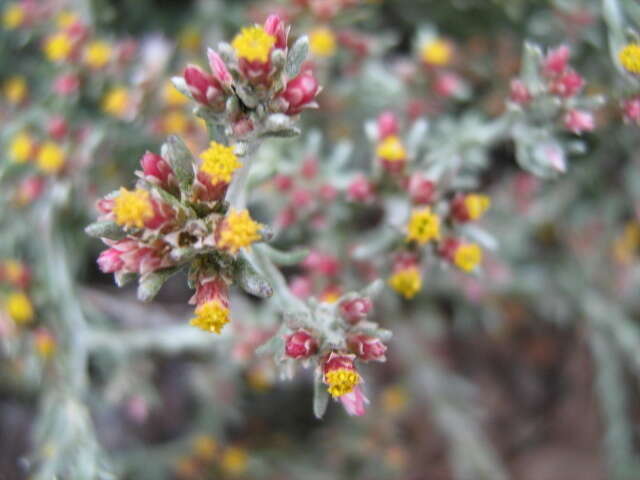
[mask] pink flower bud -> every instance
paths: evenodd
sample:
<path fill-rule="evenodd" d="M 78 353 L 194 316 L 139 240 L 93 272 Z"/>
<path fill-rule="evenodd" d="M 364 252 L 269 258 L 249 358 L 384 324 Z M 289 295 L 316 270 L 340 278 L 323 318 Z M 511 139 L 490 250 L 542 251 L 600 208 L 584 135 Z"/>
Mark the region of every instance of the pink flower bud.
<path fill-rule="evenodd" d="M 229 294 L 228 285 L 222 277 L 216 276 L 205 277 L 199 278 L 196 284 L 196 293 L 190 298 L 189 303 L 194 305 L 199 306 L 212 301 L 217 301 L 227 309 L 229 306 Z"/>
<path fill-rule="evenodd" d="M 375 193 L 373 184 L 362 174 L 358 174 L 351 182 L 348 186 L 346 192 L 347 199 L 352 202 L 368 203 L 373 201 L 375 198 Z"/>
<path fill-rule="evenodd" d="M 276 225 L 281 229 L 287 228 L 294 224 L 297 218 L 296 208 L 289 206 L 283 210 L 279 213 L 275 221 Z"/>
<path fill-rule="evenodd" d="M 318 193 L 320 198 L 323 202 L 329 202 L 333 201 L 336 197 L 338 192 L 335 187 L 329 184 L 323 184 L 320 188 Z"/>
<path fill-rule="evenodd" d="M 216 51 L 210 48 L 207 51 L 210 68 L 213 74 L 213 76 L 219 83 L 221 85 L 227 88 L 230 88 L 233 82 L 233 79 L 226 65 L 222 59 Z"/>
<path fill-rule="evenodd" d="M 625 122 L 632 123 L 640 123 L 640 97 L 634 97 L 624 101 L 622 105 L 622 109 Z"/>
<path fill-rule="evenodd" d="M 355 389 L 351 392 L 341 396 L 340 400 L 346 412 L 350 415 L 361 416 L 365 414 L 365 405 L 369 403 L 369 401 L 362 391 L 361 387 L 359 385 L 354 388 Z"/>
<path fill-rule="evenodd" d="M 33 202 L 41 195 L 44 190 L 46 181 L 43 177 L 33 175 L 35 176 L 30 176 L 21 181 L 16 192 L 16 201 L 21 205 L 27 205 Z"/>
<path fill-rule="evenodd" d="M 222 93 L 220 85 L 214 77 L 208 74 L 199 67 L 194 65 L 188 65 L 185 69 L 183 75 L 186 83 L 194 99 L 199 102 L 205 105 L 211 105 L 219 102 L 222 98 Z"/>
<path fill-rule="evenodd" d="M 583 132 L 588 132 L 594 130 L 595 126 L 595 121 L 592 113 L 584 110 L 571 109 L 564 115 L 564 124 L 566 128 L 576 134 L 580 134 Z"/>
<path fill-rule="evenodd" d="M 302 264 L 303 267 L 316 273 L 327 276 L 334 276 L 340 271 L 340 265 L 338 259 L 332 255 L 326 254 L 317 250 L 311 251 Z"/>
<path fill-rule="evenodd" d="M 549 89 L 551 93 L 566 98 L 572 97 L 581 91 L 584 85 L 584 80 L 578 73 L 572 70 L 566 70 L 551 82 Z"/>
<path fill-rule="evenodd" d="M 274 186 L 280 191 L 283 192 L 290 190 L 293 185 L 293 180 L 291 176 L 286 175 L 282 174 L 277 174 L 273 179 Z"/>
<path fill-rule="evenodd" d="M 285 355 L 293 359 L 307 358 L 317 352 L 318 348 L 318 343 L 312 335 L 306 331 L 302 330 L 298 330 L 298 331 L 286 337 L 285 350 Z"/>
<path fill-rule="evenodd" d="M 377 127 L 378 139 L 380 140 L 392 135 L 397 135 L 399 131 L 399 123 L 396 115 L 392 112 L 387 111 L 380 114 L 377 120 Z"/>
<path fill-rule="evenodd" d="M 313 179 L 317 175 L 318 169 L 318 163 L 317 158 L 313 155 L 308 155 L 304 160 L 302 164 L 300 172 L 304 178 L 309 179 Z"/>
<path fill-rule="evenodd" d="M 124 262 L 121 257 L 122 252 L 115 248 L 110 248 L 101 252 L 97 260 L 98 265 L 100 269 L 103 273 L 114 273 L 121 270 L 124 266 Z"/>
<path fill-rule="evenodd" d="M 543 61 L 543 73 L 548 76 L 555 76 L 565 72 L 570 54 L 569 46 L 561 45 L 560 46 L 549 51 Z"/>
<path fill-rule="evenodd" d="M 387 348 L 379 338 L 362 334 L 359 334 L 348 337 L 348 343 L 350 350 L 358 356 L 358 358 L 364 361 L 376 361 L 383 362 L 386 360 L 385 353 Z"/>
<path fill-rule="evenodd" d="M 332 371 L 342 369 L 355 370 L 354 361 L 356 357 L 354 354 L 340 353 L 336 351 L 331 351 L 329 355 L 326 357 L 322 366 L 323 372 L 325 374 Z"/>
<path fill-rule="evenodd" d="M 50 118 L 47 125 L 47 132 L 52 138 L 56 140 L 60 140 L 65 137 L 68 132 L 68 126 L 66 121 L 64 117 L 60 115 L 57 115 Z"/>
<path fill-rule="evenodd" d="M 418 172 L 411 175 L 408 185 L 408 189 L 412 202 L 419 204 L 427 204 L 433 201 L 435 193 L 435 184 Z"/>
<path fill-rule="evenodd" d="M 173 181 L 173 171 L 169 164 L 160 155 L 147 151 L 141 158 L 140 163 L 145 177 L 151 177 L 151 180 L 157 182 L 166 189 Z"/>
<path fill-rule="evenodd" d="M 529 103 L 532 99 L 531 94 L 525 84 L 521 80 L 517 79 L 513 79 L 510 84 L 510 99 L 515 103 L 522 105 Z"/>
<path fill-rule="evenodd" d="M 309 297 L 312 293 L 312 282 L 308 277 L 304 276 L 297 276 L 293 277 L 289 285 L 289 288 L 294 295 L 299 298 L 305 299 Z"/>
<path fill-rule="evenodd" d="M 441 256 L 451 262 L 453 261 L 456 251 L 462 244 L 460 240 L 456 238 L 451 237 L 447 238 L 441 242 L 438 252 Z"/>
<path fill-rule="evenodd" d="M 297 209 L 303 209 L 307 208 L 311 205 L 313 201 L 313 197 L 310 191 L 303 189 L 298 189 L 292 192 L 291 197 L 292 206 Z"/>
<path fill-rule="evenodd" d="M 78 90 L 80 83 L 79 78 L 73 74 L 69 73 L 59 75 L 54 81 L 53 89 L 55 93 L 65 96 L 70 95 L 74 93 Z"/>
<path fill-rule="evenodd" d="M 345 319 L 350 323 L 354 324 L 365 318 L 371 311 L 373 306 L 371 300 L 366 297 L 358 298 L 348 301 L 342 302 L 340 305 L 340 312 Z"/>
<path fill-rule="evenodd" d="M 462 94 L 464 90 L 464 84 L 459 76 L 450 72 L 442 72 L 437 75 L 434 86 L 435 93 L 440 96 L 446 98 L 456 97 Z"/>
<path fill-rule="evenodd" d="M 291 115 L 295 115 L 299 113 L 304 109 L 313 106 L 315 98 L 319 90 L 319 85 L 311 70 L 307 69 L 288 82 L 284 90 L 280 93 L 279 97 L 285 101 L 286 107 L 285 113 Z"/>
<path fill-rule="evenodd" d="M 275 37 L 276 38 L 275 49 L 285 49 L 287 46 L 287 30 L 284 23 L 278 15 L 272 13 L 266 20 L 264 24 L 264 28 L 265 32 Z"/>

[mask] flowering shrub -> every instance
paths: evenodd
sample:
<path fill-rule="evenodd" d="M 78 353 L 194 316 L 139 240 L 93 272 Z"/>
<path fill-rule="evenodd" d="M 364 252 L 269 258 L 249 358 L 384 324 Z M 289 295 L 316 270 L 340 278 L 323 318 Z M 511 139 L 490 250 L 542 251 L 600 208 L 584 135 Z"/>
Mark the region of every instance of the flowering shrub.
<path fill-rule="evenodd" d="M 638 464 L 630 381 L 638 375 L 637 270 L 640 233 L 635 139 L 640 119 L 640 12 L 633 2 L 622 0 L 443 2 L 323 0 L 172 2 L 87 2 L 16 0 L 2 4 L 0 38 L 1 199 L 0 282 L 0 477 L 33 479 L 382 478 L 529 479 L 632 478 Z"/>

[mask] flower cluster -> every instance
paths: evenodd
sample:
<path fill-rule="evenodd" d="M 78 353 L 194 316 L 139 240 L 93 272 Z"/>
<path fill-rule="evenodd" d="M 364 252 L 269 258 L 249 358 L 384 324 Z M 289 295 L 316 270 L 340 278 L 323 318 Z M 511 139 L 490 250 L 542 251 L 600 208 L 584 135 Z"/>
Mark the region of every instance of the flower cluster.
<path fill-rule="evenodd" d="M 213 471 L 218 472 L 223 475 L 236 476 L 244 474 L 248 470 L 249 456 L 244 448 L 236 445 L 220 445 L 218 441 L 213 436 L 206 434 L 199 434 L 193 438 L 189 454 L 184 456 L 179 459 L 175 467 L 175 473 L 177 478 L 181 480 L 186 480 L 202 478 L 203 472 L 209 472 Z"/>

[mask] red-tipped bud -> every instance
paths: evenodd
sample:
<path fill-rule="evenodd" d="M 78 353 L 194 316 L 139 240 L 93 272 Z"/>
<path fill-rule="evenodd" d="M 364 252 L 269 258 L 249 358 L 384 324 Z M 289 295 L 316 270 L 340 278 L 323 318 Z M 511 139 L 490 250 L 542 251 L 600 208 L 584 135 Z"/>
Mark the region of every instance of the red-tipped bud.
<path fill-rule="evenodd" d="M 445 98 L 458 97 L 462 96 L 465 90 L 465 86 L 461 78 L 457 75 L 451 72 L 439 72 L 435 80 L 434 89 L 435 93 L 440 96 Z"/>
<path fill-rule="evenodd" d="M 552 81 L 549 88 L 551 93 L 566 98 L 572 97 L 580 92 L 584 85 L 584 80 L 578 73 L 572 70 L 567 70 Z"/>
<path fill-rule="evenodd" d="M 397 135 L 399 131 L 399 123 L 396 115 L 392 112 L 387 112 L 381 113 L 377 119 L 377 129 L 378 139 L 380 140 L 392 135 Z"/>
<path fill-rule="evenodd" d="M 291 176 L 282 174 L 277 174 L 273 179 L 274 186 L 280 191 L 283 192 L 289 191 L 293 185 L 293 180 Z"/>
<path fill-rule="evenodd" d="M 312 283 L 311 279 L 305 276 L 297 276 L 293 277 L 289 285 L 289 288 L 294 295 L 299 298 L 305 299 L 309 297 L 312 293 Z"/>
<path fill-rule="evenodd" d="M 39 176 L 34 175 L 26 178 L 20 182 L 15 195 L 16 200 L 19 205 L 27 205 L 33 202 L 41 195 L 44 190 L 46 182 L 44 178 Z"/>
<path fill-rule="evenodd" d="M 212 277 L 200 278 L 196 285 L 196 293 L 190 298 L 189 303 L 198 306 L 200 306 L 212 301 L 217 301 L 227 309 L 229 306 L 229 293 L 227 283 L 221 277 L 213 276 Z"/>
<path fill-rule="evenodd" d="M 47 125 L 47 132 L 49 136 L 56 140 L 61 140 L 67 135 L 68 131 L 68 125 L 64 117 L 59 115 L 57 115 L 50 118 Z"/>
<path fill-rule="evenodd" d="M 110 248 L 101 252 L 97 260 L 98 265 L 100 269 L 104 273 L 114 273 L 121 270 L 124 265 L 124 261 L 121 257 L 122 253 L 121 251 L 115 248 Z"/>
<path fill-rule="evenodd" d="M 383 362 L 386 360 L 385 353 L 387 348 L 379 338 L 362 334 L 349 336 L 348 341 L 349 349 L 358 356 L 358 358 L 364 361 L 376 361 Z"/>
<path fill-rule="evenodd" d="M 354 178 L 348 186 L 346 192 L 347 199 L 352 202 L 367 203 L 372 202 L 375 198 L 375 190 L 373 184 L 362 174 L 360 174 Z"/>
<path fill-rule="evenodd" d="M 303 109 L 315 106 L 315 98 L 319 90 L 319 85 L 311 70 L 307 69 L 288 82 L 284 90 L 280 93 L 279 97 L 285 101 L 286 108 L 285 113 L 292 115 L 300 113 Z"/>
<path fill-rule="evenodd" d="M 332 255 L 326 254 L 317 250 L 313 250 L 306 258 L 301 265 L 307 269 L 325 276 L 334 276 L 340 271 L 340 265 L 338 259 Z"/>
<path fill-rule="evenodd" d="M 272 14 L 266 20 L 264 24 L 264 28 L 265 32 L 275 37 L 276 38 L 276 42 L 274 46 L 277 49 L 285 49 L 287 46 L 287 30 L 283 21 L 278 15 Z"/>
<path fill-rule="evenodd" d="M 217 52 L 209 48 L 207 51 L 208 60 L 213 76 L 219 83 L 227 88 L 230 88 L 233 82 L 233 79 L 225 63 L 222 59 Z"/>
<path fill-rule="evenodd" d="M 622 105 L 622 109 L 624 121 L 628 123 L 640 123 L 640 97 L 634 97 L 624 101 Z"/>
<path fill-rule="evenodd" d="M 310 180 L 316 177 L 318 170 L 318 162 L 317 158 L 313 155 L 307 155 L 304 160 L 301 167 L 300 172 L 303 177 Z"/>
<path fill-rule="evenodd" d="M 206 105 L 211 105 L 219 102 L 222 97 L 222 93 L 220 85 L 214 77 L 208 74 L 199 67 L 194 65 L 190 65 L 185 68 L 183 75 L 186 83 L 194 99 L 199 102 Z"/>
<path fill-rule="evenodd" d="M 371 311 L 373 306 L 371 300 L 366 297 L 362 297 L 340 303 L 340 312 L 345 319 L 350 323 L 354 324 L 365 318 Z"/>
<path fill-rule="evenodd" d="M 569 46 L 562 45 L 549 51 L 543 62 L 543 73 L 548 76 L 555 76 L 565 72 L 570 54 Z"/>
<path fill-rule="evenodd" d="M 430 203 L 434 200 L 435 192 L 435 184 L 420 173 L 416 173 L 412 174 L 409 180 L 408 187 L 409 194 L 412 201 L 417 204 L 426 204 Z"/>
<path fill-rule="evenodd" d="M 338 193 L 337 189 L 333 185 L 329 184 L 323 184 L 320 188 L 318 192 L 320 199 L 324 202 L 329 202 L 333 201 L 336 197 Z"/>
<path fill-rule="evenodd" d="M 140 161 L 144 176 L 166 188 L 173 182 L 173 171 L 169 164 L 160 155 L 150 152 L 146 152 L 142 157 Z"/>
<path fill-rule="evenodd" d="M 511 101 L 520 105 L 524 105 L 528 103 L 532 100 L 532 96 L 525 84 L 521 80 L 517 79 L 513 79 L 510 84 L 510 97 Z"/>
<path fill-rule="evenodd" d="M 565 114 L 563 121 L 566 128 L 576 134 L 580 134 L 584 132 L 588 132 L 594 130 L 595 126 L 595 122 L 593 114 L 591 112 L 582 110 L 572 109 Z"/>
<path fill-rule="evenodd" d="M 318 343 L 312 335 L 306 331 L 302 330 L 298 330 L 298 331 L 286 337 L 285 350 L 286 356 L 295 359 L 307 358 L 317 352 L 318 348 Z"/>
<path fill-rule="evenodd" d="M 80 83 L 79 77 L 74 74 L 69 73 L 59 75 L 54 81 L 53 88 L 54 92 L 60 95 L 65 96 L 70 95 L 74 93 L 78 90 Z"/>

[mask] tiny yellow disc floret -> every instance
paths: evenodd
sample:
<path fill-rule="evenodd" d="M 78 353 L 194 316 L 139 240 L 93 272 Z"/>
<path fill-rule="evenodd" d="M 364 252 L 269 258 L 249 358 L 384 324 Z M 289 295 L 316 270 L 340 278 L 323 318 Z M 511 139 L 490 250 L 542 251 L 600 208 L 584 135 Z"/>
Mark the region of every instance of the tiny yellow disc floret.
<path fill-rule="evenodd" d="M 237 476 L 245 472 L 247 468 L 248 456 L 245 450 L 237 447 L 229 447 L 223 452 L 221 460 L 221 466 L 225 473 Z"/>
<path fill-rule="evenodd" d="M 378 144 L 376 151 L 377 156 L 385 161 L 396 162 L 404 160 L 407 156 L 405 148 L 398 137 L 394 135 L 391 135 L 386 137 L 383 141 Z"/>
<path fill-rule="evenodd" d="M 139 188 L 134 191 L 129 191 L 121 186 L 118 196 L 114 199 L 113 210 L 112 208 L 116 223 L 122 226 L 129 227 L 143 228 L 146 221 L 153 217 L 154 211 L 149 192 L 143 189 Z"/>
<path fill-rule="evenodd" d="M 329 57 L 335 54 L 336 48 L 336 41 L 334 33 L 328 28 L 324 27 L 320 27 L 310 32 L 309 37 L 309 48 L 312 54 L 318 57 Z"/>
<path fill-rule="evenodd" d="M 487 195 L 477 194 L 469 194 L 464 198 L 464 202 L 468 215 L 471 220 L 476 220 L 482 216 L 490 207 L 491 203 L 490 199 Z"/>
<path fill-rule="evenodd" d="M 45 41 L 44 50 L 46 57 L 50 60 L 56 62 L 62 61 L 68 58 L 71 53 L 73 46 L 71 38 L 65 32 L 59 32 L 52 35 Z"/>
<path fill-rule="evenodd" d="M 124 116 L 127 111 L 129 103 L 129 95 L 127 89 L 123 87 L 115 87 L 108 91 L 102 100 L 102 104 L 101 104 L 103 111 L 111 115 L 118 117 Z"/>
<path fill-rule="evenodd" d="M 65 155 L 63 149 L 55 143 L 51 141 L 47 141 L 42 144 L 39 150 L 36 162 L 39 169 L 48 174 L 54 174 L 59 172 L 64 165 L 65 159 Z"/>
<path fill-rule="evenodd" d="M 218 247 L 229 250 L 232 254 L 237 253 L 239 249 L 247 247 L 261 239 L 260 231 L 263 226 L 251 219 L 247 210 L 237 211 L 232 210 L 226 217 L 222 226 L 218 243 Z"/>
<path fill-rule="evenodd" d="M 12 160 L 16 163 L 25 163 L 30 159 L 34 146 L 34 142 L 29 134 L 25 132 L 22 132 L 13 137 L 9 147 L 9 153 Z"/>
<path fill-rule="evenodd" d="M 414 211 L 408 223 L 406 241 L 414 241 L 421 245 L 423 245 L 432 240 L 437 240 L 440 236 L 440 219 L 438 215 L 432 212 L 430 208 L 426 208 Z"/>
<path fill-rule="evenodd" d="M 195 313 L 195 317 L 191 319 L 190 324 L 205 331 L 220 334 L 222 329 L 229 321 L 229 310 L 218 301 L 216 299 L 203 304 L 196 308 Z"/>
<path fill-rule="evenodd" d="M 400 270 L 392 275 L 389 279 L 389 285 L 397 292 L 407 299 L 411 299 L 419 292 L 422 287 L 422 280 L 421 275 L 417 267 L 412 267 L 406 269 Z"/>
<path fill-rule="evenodd" d="M 202 160 L 200 170 L 209 176 L 212 184 L 220 182 L 230 183 L 233 173 L 243 165 L 238 159 L 233 150 L 233 147 L 225 145 L 212 141 L 208 149 L 201 153 L 200 157 Z"/>
<path fill-rule="evenodd" d="M 239 34 L 234 39 L 232 44 L 237 56 L 250 62 L 256 61 L 266 63 L 269 59 L 270 52 L 276 41 L 275 37 L 269 34 L 260 26 L 244 27 Z"/>
<path fill-rule="evenodd" d="M 97 40 L 90 43 L 87 47 L 84 53 L 84 62 L 91 68 L 98 69 L 102 68 L 108 64 L 112 55 L 112 49 L 110 45 L 104 41 Z"/>
<path fill-rule="evenodd" d="M 3 86 L 3 93 L 6 98 L 13 104 L 18 104 L 22 102 L 27 96 L 28 90 L 27 84 L 24 77 L 20 76 L 13 76 L 7 80 Z"/>
<path fill-rule="evenodd" d="M 628 71 L 635 74 L 640 74 L 640 44 L 632 43 L 627 45 L 621 49 L 618 55 L 621 63 L 624 68 Z"/>
<path fill-rule="evenodd" d="M 33 307 L 28 297 L 24 293 L 18 292 L 9 294 L 5 302 L 5 309 L 11 319 L 18 324 L 24 324 L 29 322 L 33 319 L 34 313 Z"/>
<path fill-rule="evenodd" d="M 462 245 L 456 249 L 453 260 L 455 265 L 462 270 L 469 272 L 474 270 L 482 260 L 482 249 L 476 244 L 471 243 Z"/>
<path fill-rule="evenodd" d="M 441 39 L 436 39 L 425 44 L 421 49 L 421 58 L 427 65 L 442 66 L 447 65 L 450 61 L 453 53 L 452 48 L 450 43 Z"/>
<path fill-rule="evenodd" d="M 350 369 L 342 368 L 327 372 L 325 375 L 325 381 L 328 386 L 327 391 L 335 398 L 352 392 L 360 381 L 360 375 L 355 371 Z"/>

